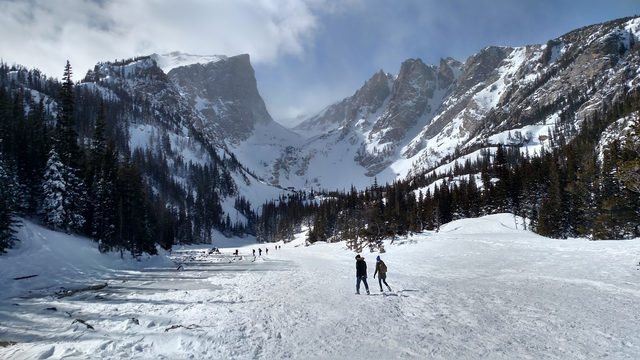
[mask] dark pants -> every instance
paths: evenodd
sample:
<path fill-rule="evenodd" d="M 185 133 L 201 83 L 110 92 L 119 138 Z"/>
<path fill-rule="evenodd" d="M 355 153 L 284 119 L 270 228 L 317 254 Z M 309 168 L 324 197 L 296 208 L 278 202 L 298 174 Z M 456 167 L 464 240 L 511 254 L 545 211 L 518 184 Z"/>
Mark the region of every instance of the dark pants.
<path fill-rule="evenodd" d="M 369 291 L 368 284 L 366 279 L 367 278 L 363 276 L 361 277 L 357 277 L 356 289 L 359 294 L 360 284 L 361 280 L 364 284 L 366 291 Z"/>
<path fill-rule="evenodd" d="M 380 278 L 378 278 L 381 291 L 383 289 L 382 284 L 383 283 L 388 287 L 390 286 L 386 283 L 386 279 Z"/>

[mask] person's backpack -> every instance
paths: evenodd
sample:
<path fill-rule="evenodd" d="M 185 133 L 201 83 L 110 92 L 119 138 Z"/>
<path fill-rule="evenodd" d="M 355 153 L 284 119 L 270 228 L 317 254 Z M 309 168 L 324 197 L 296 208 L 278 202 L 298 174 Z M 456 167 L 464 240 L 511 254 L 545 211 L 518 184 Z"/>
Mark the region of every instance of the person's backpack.
<path fill-rule="evenodd" d="M 387 271 L 387 267 L 386 265 L 382 260 L 380 266 L 380 272 L 382 273 L 386 273 Z"/>

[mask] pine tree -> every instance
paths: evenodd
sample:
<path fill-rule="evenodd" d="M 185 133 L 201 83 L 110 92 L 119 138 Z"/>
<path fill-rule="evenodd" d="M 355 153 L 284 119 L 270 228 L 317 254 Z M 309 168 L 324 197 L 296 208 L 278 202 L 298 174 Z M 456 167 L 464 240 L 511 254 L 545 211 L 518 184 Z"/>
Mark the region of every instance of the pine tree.
<path fill-rule="evenodd" d="M 640 112 L 636 112 L 630 119 L 630 126 L 626 136 L 626 140 L 624 148 L 626 155 L 624 159 L 619 162 L 619 170 L 616 174 L 616 177 L 622 181 L 627 189 L 636 193 L 640 193 Z"/>
<path fill-rule="evenodd" d="M 67 61 L 64 72 L 58 107 L 58 115 L 56 125 L 56 150 L 62 163 L 73 169 L 78 169 L 79 161 L 80 152 L 78 144 L 78 134 L 76 129 L 74 97 L 73 92 L 73 83 L 71 79 L 72 71 L 69 61 Z"/>
<path fill-rule="evenodd" d="M 511 210 L 508 202 L 509 180 L 509 169 L 504 149 L 502 145 L 498 144 L 493 165 L 493 169 L 495 176 L 498 180 L 497 184 L 493 187 L 492 200 L 497 206 L 496 210 L 499 212 L 505 212 Z"/>
<path fill-rule="evenodd" d="M 124 158 L 118 172 L 117 201 L 117 216 L 115 234 L 115 240 L 116 250 L 120 251 L 122 258 L 125 251 L 129 251 L 133 257 L 138 257 L 144 252 L 155 253 L 153 230 L 151 216 L 151 204 L 147 198 L 146 186 L 138 163 L 130 160 L 129 154 L 129 150 L 125 149 L 124 154 Z M 191 221 L 185 221 L 185 228 L 189 228 L 189 236 L 191 236 Z M 136 152 L 135 157 L 139 157 Z"/>
<path fill-rule="evenodd" d="M 547 196 L 543 198 L 541 204 L 538 216 L 538 234 L 554 238 L 566 238 L 565 228 L 567 221 L 564 210 L 564 201 L 563 196 L 564 194 L 563 175 L 557 154 L 554 155 L 549 166 L 549 186 L 547 192 Z"/>
<path fill-rule="evenodd" d="M 637 196 L 628 196 L 632 193 L 623 186 L 620 180 L 614 176 L 619 171 L 616 164 L 620 164 L 621 152 L 620 143 L 615 139 L 608 147 L 604 153 L 602 171 L 601 176 L 599 214 L 594 221 L 594 239 L 621 239 L 633 236 L 638 222 L 638 218 L 636 206 Z"/>
<path fill-rule="evenodd" d="M 14 128 L 15 126 L 12 111 L 12 98 L 10 93 L 6 91 L 4 86 L 0 86 L 0 152 L 10 155 L 14 153 Z"/>
<path fill-rule="evenodd" d="M 51 149 L 46 167 L 42 187 L 43 198 L 41 209 L 45 222 L 50 228 L 55 230 L 59 229 L 68 233 L 81 229 L 85 221 L 83 214 L 86 194 L 82 180 L 77 177 L 73 172 L 71 168 L 62 163 L 55 149 Z"/>
<path fill-rule="evenodd" d="M 113 251 L 116 246 L 115 241 L 115 236 L 117 216 L 117 210 L 116 206 L 117 198 L 117 188 L 118 154 L 113 141 L 108 141 L 100 167 L 100 172 L 96 175 L 97 181 L 93 183 L 91 237 L 99 243 L 99 248 L 101 252 Z"/>
<path fill-rule="evenodd" d="M 59 102 L 54 143 L 54 148 L 49 154 L 44 177 L 43 188 L 43 200 L 41 211 L 44 215 L 45 223 L 53 229 L 60 229 L 68 233 L 81 230 L 85 222 L 84 212 L 85 212 L 87 196 L 84 181 L 78 176 L 80 151 L 77 143 L 78 135 L 75 129 L 73 95 L 73 84 L 71 80 L 71 68 L 68 61 L 65 69 Z"/>
<path fill-rule="evenodd" d="M 45 223 L 48 227 L 54 230 L 59 229 L 66 225 L 65 220 L 67 216 L 64 204 L 68 185 L 63 174 L 65 167 L 60 160 L 56 150 L 52 149 L 49 154 L 49 157 L 44 175 L 42 187 L 43 199 L 41 209 Z"/>
<path fill-rule="evenodd" d="M 12 247 L 16 239 L 15 236 L 16 230 L 15 228 L 18 224 L 16 210 L 16 202 L 17 182 L 15 177 L 8 167 L 1 152 L 0 153 L 0 253 L 5 253 L 7 249 Z"/>
<path fill-rule="evenodd" d="M 81 231 L 86 221 L 84 215 L 87 205 L 87 191 L 82 179 L 76 175 L 74 170 L 69 168 L 66 173 L 67 178 L 66 182 L 68 185 L 67 197 L 65 199 L 65 206 L 67 209 L 67 220 L 66 222 L 67 226 L 65 230 L 66 233 L 70 233 L 73 231 Z"/>
<path fill-rule="evenodd" d="M 50 147 L 50 143 L 48 138 L 49 132 L 46 122 L 44 107 L 44 100 L 41 98 L 38 104 L 33 104 L 24 125 L 21 129 L 19 136 L 18 144 L 19 148 L 16 154 L 17 174 L 20 185 L 19 196 L 19 206 L 21 214 L 25 216 L 31 216 L 36 214 L 38 210 L 39 202 L 41 198 L 41 181 L 47 160 Z"/>

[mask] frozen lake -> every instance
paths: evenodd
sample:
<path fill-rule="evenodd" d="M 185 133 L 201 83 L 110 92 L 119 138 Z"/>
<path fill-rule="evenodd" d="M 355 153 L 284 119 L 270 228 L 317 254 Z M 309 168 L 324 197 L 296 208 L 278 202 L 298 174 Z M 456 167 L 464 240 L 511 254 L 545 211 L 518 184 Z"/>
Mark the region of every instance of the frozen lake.
<path fill-rule="evenodd" d="M 223 255 L 209 255 L 206 247 L 189 247 L 171 254 L 183 267 L 178 271 L 173 263 L 136 269 L 107 270 L 105 288 L 61 298 L 50 296 L 55 288 L 43 287 L 3 301 L 0 307 L 0 341 L 13 341 L 17 344 L 0 348 L 0 358 L 131 359 L 276 359 L 287 358 L 314 359 L 428 358 L 433 359 L 640 359 L 640 241 L 592 242 L 578 239 L 551 240 L 514 228 L 513 216 L 497 215 L 484 218 L 458 221 L 443 227 L 439 233 L 428 233 L 386 244 L 387 252 L 381 255 L 389 267 L 388 282 L 394 292 L 380 292 L 373 274 L 376 253 L 362 253 L 368 263 L 371 295 L 355 295 L 355 253 L 344 250 L 344 244 L 318 244 L 306 247 L 298 240 L 253 261 L 250 245 L 239 248 L 242 258 L 232 256 L 233 248 L 222 249 Z M 99 271 L 86 266 L 81 269 L 92 282 L 85 285 L 99 284 Z M 21 279 L 26 290 L 29 280 L 40 285 L 47 279 Z M 8 279 L 1 284 L 13 284 L 19 281 Z"/>

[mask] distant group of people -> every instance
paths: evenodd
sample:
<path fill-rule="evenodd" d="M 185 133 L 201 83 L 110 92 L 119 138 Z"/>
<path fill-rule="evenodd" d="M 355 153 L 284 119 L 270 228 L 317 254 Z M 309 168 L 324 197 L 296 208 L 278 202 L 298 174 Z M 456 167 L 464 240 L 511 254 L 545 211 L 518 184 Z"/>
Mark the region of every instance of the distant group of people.
<path fill-rule="evenodd" d="M 214 247 L 209 252 L 209 254 L 217 253 L 219 254 L 220 252 L 218 248 Z M 239 251 L 237 248 L 232 254 L 235 256 L 239 256 Z M 263 249 L 262 248 L 258 248 L 258 252 L 259 256 L 262 256 Z M 256 256 L 256 250 L 252 248 L 252 252 L 255 259 Z M 267 247 L 266 246 L 264 250 L 266 255 L 268 255 L 268 251 L 269 251 Z M 276 249 L 281 249 L 281 246 L 277 245 L 273 247 Z"/>
<path fill-rule="evenodd" d="M 259 256 L 262 256 L 262 248 L 258 248 L 258 252 Z M 277 245 L 273 247 L 277 250 L 282 248 L 280 247 L 282 246 Z M 252 249 L 253 255 L 255 258 L 256 254 L 256 250 L 254 249 Z M 268 255 L 268 251 L 269 251 L 267 247 L 265 247 L 265 254 Z"/>
<path fill-rule="evenodd" d="M 360 294 L 360 286 L 361 282 L 364 284 L 367 295 L 371 294 L 370 293 L 367 281 L 367 265 L 364 258 L 359 254 L 355 256 L 356 262 L 356 294 Z M 378 274 L 378 281 L 379 279 L 380 292 L 383 292 L 383 283 L 387 287 L 388 291 L 392 291 L 392 290 L 386 281 L 387 266 L 378 255 L 376 261 L 375 271 L 373 276 L 374 280 Z"/>

